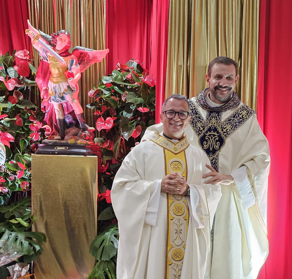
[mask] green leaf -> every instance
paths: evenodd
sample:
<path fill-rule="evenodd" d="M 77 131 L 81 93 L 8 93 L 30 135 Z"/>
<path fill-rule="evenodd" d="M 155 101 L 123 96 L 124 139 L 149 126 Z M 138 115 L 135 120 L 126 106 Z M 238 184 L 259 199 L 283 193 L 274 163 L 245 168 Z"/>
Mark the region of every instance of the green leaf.
<path fill-rule="evenodd" d="M 127 98 L 126 102 L 128 103 L 132 103 L 136 105 L 139 104 L 143 104 L 144 102 L 145 101 L 141 98 L 137 98 L 137 95 L 133 92 L 128 92 L 127 97 Z"/>
<path fill-rule="evenodd" d="M 18 77 L 18 74 L 16 70 L 12 67 L 8 67 L 7 70 L 7 74 L 8 72 L 9 77 L 14 78 Z"/>
<path fill-rule="evenodd" d="M 114 158 L 113 153 L 112 151 L 104 148 L 102 150 L 103 160 L 110 160 Z"/>
<path fill-rule="evenodd" d="M 119 233 L 117 224 L 113 226 L 111 226 L 106 230 L 100 234 L 95 238 L 91 244 L 90 249 L 90 254 L 94 256 L 97 260 L 109 260 L 115 256 L 117 255 L 118 243 Z"/>
<path fill-rule="evenodd" d="M 17 218 L 21 218 L 27 213 L 28 209 L 30 213 L 31 209 L 31 199 L 28 197 L 26 197 L 21 200 L 19 200 L 16 202 L 9 204 L 11 205 L 5 206 L 0 208 L 0 212 L 3 213 L 5 218 L 8 219 L 12 216 L 14 216 Z"/>
<path fill-rule="evenodd" d="M 110 207 L 108 207 L 100 213 L 98 217 L 98 220 L 109 220 L 116 217 L 115 216 L 115 215 L 112 208 Z"/>
<path fill-rule="evenodd" d="M 93 269 L 87 279 L 116 279 L 116 267 L 115 263 L 111 260 L 105 261 L 102 260 L 98 262 Z"/>
<path fill-rule="evenodd" d="M 28 145 L 28 141 L 26 139 L 22 138 L 20 141 L 20 147 L 22 153 L 25 149 L 26 149 Z"/>
<path fill-rule="evenodd" d="M 34 108 L 36 107 L 33 103 L 28 100 L 23 100 L 19 101 L 16 105 L 17 107 L 22 108 L 22 109 L 26 107 L 28 109 Z"/>
<path fill-rule="evenodd" d="M 118 105 L 117 101 L 115 99 L 111 98 L 105 98 L 106 101 L 114 108 L 116 108 Z"/>
<path fill-rule="evenodd" d="M 114 137 L 113 151 L 114 157 L 116 160 L 118 156 L 119 155 L 119 151 L 120 147 L 121 138 L 119 133 L 116 133 Z"/>
<path fill-rule="evenodd" d="M 13 171 L 18 171 L 19 169 L 19 168 L 18 164 L 14 163 L 6 163 L 5 166 L 9 169 Z M 0 210 L 1 212 L 1 208 Z"/>
<path fill-rule="evenodd" d="M 33 65 L 29 63 L 29 67 L 33 73 L 34 74 L 36 74 L 37 70 L 36 69 Z"/>
<path fill-rule="evenodd" d="M 121 94 L 125 93 L 124 92 L 124 91 L 121 90 L 118 86 L 114 86 L 114 90 Z"/>
<path fill-rule="evenodd" d="M 112 77 L 110 76 L 104 76 L 102 77 L 102 81 L 105 85 L 107 83 L 111 83 L 112 81 Z"/>
<path fill-rule="evenodd" d="M 136 126 L 136 121 L 134 121 L 130 123 L 128 118 L 124 117 L 121 117 L 120 128 L 122 136 L 127 140 L 131 137 Z"/>

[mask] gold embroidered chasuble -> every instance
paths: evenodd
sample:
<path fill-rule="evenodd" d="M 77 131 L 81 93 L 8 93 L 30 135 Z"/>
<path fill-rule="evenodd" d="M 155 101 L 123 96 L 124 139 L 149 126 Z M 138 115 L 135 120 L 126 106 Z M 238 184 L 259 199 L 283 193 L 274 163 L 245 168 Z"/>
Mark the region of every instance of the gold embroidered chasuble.
<path fill-rule="evenodd" d="M 177 195 L 167 194 L 167 222 L 168 220 L 167 231 L 166 256 L 166 279 L 172 279 L 181 278 L 181 274 L 186 244 L 189 219 L 189 213 L 188 204 L 185 196 Z M 189 145 L 185 137 L 176 144 L 175 144 L 164 137 L 157 134 L 153 136 L 152 140 L 163 148 L 165 160 L 165 175 L 173 173 L 177 173 L 181 176 L 187 179 L 187 165 L 185 153 L 185 150 Z"/>
<path fill-rule="evenodd" d="M 117 263 L 117 279 L 152 279 L 156 278 L 191 279 L 204 279 L 206 274 L 210 269 L 209 263 L 210 253 L 210 225 L 221 196 L 220 185 L 203 185 L 202 177 L 208 170 L 204 165 L 210 162 L 204 152 L 197 148 L 192 146 L 184 139 L 175 144 L 156 134 L 151 141 L 142 142 L 127 155 L 115 177 L 111 193 L 113 207 L 118 220 L 120 234 Z M 172 172 L 176 172 L 185 177 L 191 191 L 190 196 L 182 197 L 175 195 L 169 195 L 161 191 L 161 181 L 165 175 Z M 152 199 L 158 198 L 158 203 L 153 207 Z M 152 221 L 148 221 L 151 214 Z"/>

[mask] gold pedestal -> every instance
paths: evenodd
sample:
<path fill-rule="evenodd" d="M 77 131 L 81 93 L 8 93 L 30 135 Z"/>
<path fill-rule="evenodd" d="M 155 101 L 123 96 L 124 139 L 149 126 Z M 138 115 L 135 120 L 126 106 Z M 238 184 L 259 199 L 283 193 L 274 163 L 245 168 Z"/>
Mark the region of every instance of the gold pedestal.
<path fill-rule="evenodd" d="M 96 260 L 89 253 L 90 244 L 95 237 L 97 232 L 97 178 L 98 172 L 97 157 L 90 157 L 66 155 L 32 155 L 32 207 L 33 215 L 37 217 L 33 227 L 34 231 L 46 233 L 47 241 L 43 246 L 44 252 L 34 261 L 34 272 L 38 279 L 75 279 L 87 278 L 94 266 Z"/>

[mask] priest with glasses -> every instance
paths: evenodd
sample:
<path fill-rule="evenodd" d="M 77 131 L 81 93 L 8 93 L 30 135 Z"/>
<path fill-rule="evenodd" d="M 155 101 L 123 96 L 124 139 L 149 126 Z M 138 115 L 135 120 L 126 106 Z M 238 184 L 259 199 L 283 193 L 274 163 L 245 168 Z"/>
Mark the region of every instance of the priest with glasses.
<path fill-rule="evenodd" d="M 113 207 L 118 220 L 120 236 L 117 264 L 117 279 L 151 279 L 156 278 L 179 279 L 199 279 L 208 278 L 211 256 L 210 232 L 215 212 L 221 196 L 221 190 L 218 184 L 206 184 L 202 176 L 210 171 L 205 165 L 210 163 L 206 154 L 197 147 L 191 146 L 184 134 L 186 128 L 190 123 L 189 104 L 186 98 L 180 95 L 172 95 L 163 103 L 161 118 L 163 125 L 163 132 L 153 134 L 150 140 L 143 142 L 134 148 L 124 160 L 114 180 L 111 195 Z"/>

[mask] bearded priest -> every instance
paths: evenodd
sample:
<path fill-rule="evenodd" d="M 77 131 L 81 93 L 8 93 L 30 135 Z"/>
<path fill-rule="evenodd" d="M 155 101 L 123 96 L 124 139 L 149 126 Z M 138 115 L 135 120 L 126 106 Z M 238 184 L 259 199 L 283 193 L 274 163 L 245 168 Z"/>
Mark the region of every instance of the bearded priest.
<path fill-rule="evenodd" d="M 120 234 L 117 264 L 117 279 L 152 279 L 156 278 L 179 279 L 201 279 L 209 277 L 211 256 L 210 233 L 215 212 L 221 196 L 221 190 L 218 184 L 205 184 L 202 177 L 210 171 L 205 165 L 211 165 L 208 157 L 202 150 L 189 144 L 184 132 L 190 121 L 189 104 L 186 98 L 180 95 L 172 95 L 163 103 L 161 118 L 163 125 L 163 130 L 162 134 L 154 133 L 149 141 L 142 142 L 132 150 L 124 160 L 115 177 L 111 193 L 113 207 L 118 220 Z"/>

